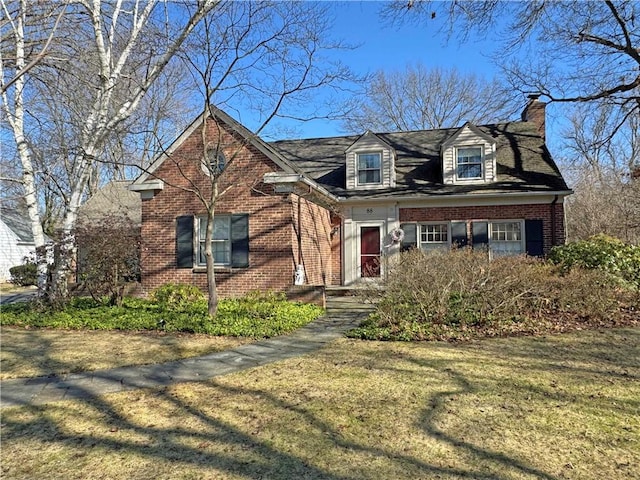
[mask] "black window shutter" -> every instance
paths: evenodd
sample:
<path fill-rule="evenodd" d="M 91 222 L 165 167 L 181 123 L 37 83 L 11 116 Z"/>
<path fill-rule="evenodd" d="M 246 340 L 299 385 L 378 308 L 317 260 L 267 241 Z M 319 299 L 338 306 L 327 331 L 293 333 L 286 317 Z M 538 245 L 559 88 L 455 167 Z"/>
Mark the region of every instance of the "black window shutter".
<path fill-rule="evenodd" d="M 542 256 L 544 252 L 543 231 L 543 221 L 539 219 L 533 220 L 525 220 L 525 229 L 526 251 L 527 255 L 534 256 Z"/>
<path fill-rule="evenodd" d="M 193 248 L 194 216 L 181 216 L 176 218 L 176 264 L 178 268 L 193 268 Z"/>
<path fill-rule="evenodd" d="M 481 247 L 485 247 L 489 244 L 488 231 L 488 222 L 475 221 L 471 223 L 472 231 L 472 244 L 474 248 Z"/>
<path fill-rule="evenodd" d="M 401 243 L 401 251 L 406 251 L 417 247 L 417 224 L 406 223 L 408 224 L 401 224 L 400 227 L 405 233 L 404 237 Z"/>
<path fill-rule="evenodd" d="M 249 214 L 237 214 L 231 216 L 231 266 L 237 268 L 244 268 L 249 267 L 249 229 L 248 224 Z"/>
<path fill-rule="evenodd" d="M 464 247 L 468 244 L 467 230 L 467 226 L 466 222 L 451 222 L 451 240 L 452 246 L 460 247 Z"/>

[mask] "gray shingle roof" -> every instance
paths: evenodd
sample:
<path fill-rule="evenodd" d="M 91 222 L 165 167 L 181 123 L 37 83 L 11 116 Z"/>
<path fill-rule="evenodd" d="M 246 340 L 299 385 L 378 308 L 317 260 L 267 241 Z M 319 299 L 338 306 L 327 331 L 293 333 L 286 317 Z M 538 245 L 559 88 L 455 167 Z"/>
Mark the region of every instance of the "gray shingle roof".
<path fill-rule="evenodd" d="M 0 208 L 0 218 L 14 233 L 18 237 L 20 242 L 29 243 L 34 243 L 33 235 L 28 216 L 16 210 L 5 208 Z"/>
<path fill-rule="evenodd" d="M 349 198 L 390 198 L 411 195 L 415 196 L 523 192 L 553 192 L 569 190 L 558 168 L 533 124 L 526 122 L 511 122 L 500 124 L 480 126 L 480 130 L 495 139 L 496 145 L 498 182 L 480 185 L 445 185 L 442 180 L 441 145 L 455 134 L 460 128 L 388 133 L 376 133 L 378 137 L 393 147 L 397 154 L 396 165 L 397 185 L 394 189 L 372 190 L 345 190 L 346 175 L 345 152 L 360 136 L 350 136 L 271 142 L 272 146 L 294 166 L 337 196 Z"/>
<path fill-rule="evenodd" d="M 127 217 L 137 225 L 141 225 L 141 217 L 142 205 L 140 196 L 137 192 L 129 191 L 128 186 L 132 183 L 129 181 L 112 181 L 100 189 L 85 203 L 80 208 L 78 212 L 79 221 L 86 222 L 96 222 L 110 215 Z"/>

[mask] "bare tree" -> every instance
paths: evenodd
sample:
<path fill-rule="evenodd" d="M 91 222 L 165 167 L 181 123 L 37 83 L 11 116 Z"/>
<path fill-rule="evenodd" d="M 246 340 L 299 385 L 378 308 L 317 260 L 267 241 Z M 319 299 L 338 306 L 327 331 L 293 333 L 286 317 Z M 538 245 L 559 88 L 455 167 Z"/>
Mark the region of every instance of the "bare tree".
<path fill-rule="evenodd" d="M 41 251 L 45 243 L 45 238 L 40 219 L 36 188 L 36 175 L 27 139 L 25 135 L 25 109 L 24 102 L 27 72 L 35 67 L 43 56 L 29 57 L 29 46 L 38 44 L 40 37 L 33 24 L 33 20 L 44 22 L 51 17 L 46 11 L 39 15 L 40 11 L 35 4 L 28 9 L 27 0 L 10 3 L 2 0 L 2 42 L 0 50 L 0 79 L 2 102 L 5 118 L 15 142 L 17 152 L 21 165 L 20 176 L 3 179 L 22 184 L 24 203 L 31 223 L 35 246 Z M 40 293 L 44 290 L 48 265 L 43 261 L 38 261 L 38 285 Z M 29 34 L 35 34 L 35 40 L 27 40 Z M 27 22 L 29 11 L 31 16 Z M 67 5 L 62 5 L 63 11 Z"/>
<path fill-rule="evenodd" d="M 0 94 L 4 93 L 21 77 L 27 74 L 30 70 L 41 62 L 45 62 L 49 52 L 49 48 L 57 33 L 57 28 L 64 16 L 68 0 L 57 2 L 51 2 L 44 0 L 30 0 L 28 16 L 36 21 L 25 22 L 26 18 L 19 18 L 17 11 L 24 10 L 24 1 L 3 1 L 0 22 L 2 29 L 0 39 L 1 43 L 10 42 L 11 35 L 6 32 L 18 28 L 24 31 L 25 27 L 32 26 L 37 23 L 52 25 L 50 29 L 40 30 L 36 29 L 30 42 L 25 44 L 24 59 L 10 58 L 2 59 L 2 48 L 0 48 L 0 63 L 8 62 L 12 67 L 13 76 L 0 75 Z M 56 19 L 51 24 L 51 18 Z M 47 36 L 42 36 L 43 32 Z"/>
<path fill-rule="evenodd" d="M 41 221 L 47 234 L 54 238 L 56 226 L 61 222 L 76 173 L 74 169 L 77 140 L 84 118 L 79 114 L 87 111 L 91 106 L 82 95 L 72 95 L 77 89 L 73 83 L 86 83 L 90 80 L 81 75 L 92 76 L 91 72 L 78 72 L 68 85 L 66 79 L 49 78 L 56 71 L 42 72 L 38 81 L 33 82 L 31 100 L 28 104 L 28 114 L 38 119 L 38 128 L 31 131 L 29 141 L 37 177 L 38 197 L 42 206 Z M 110 132 L 92 166 L 84 194 L 86 199 L 92 197 L 103 184 L 111 180 L 122 180 L 137 176 L 141 168 L 145 168 L 155 156 L 195 114 L 183 80 L 183 67 L 176 62 L 166 67 L 165 71 L 150 88 L 137 109 L 130 117 Z"/>
<path fill-rule="evenodd" d="M 569 126 L 564 133 L 565 140 L 563 166 L 575 191 L 574 195 L 568 199 L 567 210 L 568 236 L 572 240 L 583 239 L 598 233 L 605 233 L 631 243 L 640 242 L 640 125 L 640 119 L 636 116 L 631 117 L 617 129 L 615 135 L 610 136 L 610 124 L 617 121 L 615 109 L 608 104 L 595 109 L 581 105 L 574 109 Z"/>
<path fill-rule="evenodd" d="M 444 28 L 464 40 L 474 33 L 481 37 L 489 35 L 500 40 L 500 47 L 494 58 L 502 67 L 514 89 L 522 91 L 535 91 L 546 95 L 551 102 L 568 103 L 594 103 L 611 105 L 617 109 L 617 121 L 611 124 L 610 136 L 630 118 L 640 113 L 640 30 L 635 26 L 640 16 L 640 3 L 634 0 L 614 1 L 568 1 L 552 2 L 541 0 L 526 2 L 510 2 L 493 0 L 438 2 L 430 0 L 411 0 L 407 2 L 395 2 L 386 9 L 386 15 L 397 21 L 444 22 Z"/>
<path fill-rule="evenodd" d="M 354 107 L 344 123 L 346 130 L 356 133 L 367 130 L 380 131 L 403 131 L 425 129 L 434 129 L 457 126 L 467 121 L 474 123 L 489 123 L 499 121 L 509 117 L 514 112 L 513 101 L 496 80 L 487 81 L 474 75 L 463 75 L 455 69 L 429 69 L 422 64 L 407 66 L 404 72 L 377 72 L 367 84 L 365 98 Z"/>
<path fill-rule="evenodd" d="M 77 218 L 77 212 L 98 160 L 112 133 L 128 120 L 139 107 L 146 94 L 204 15 L 218 5 L 218 1 L 206 0 L 184 6 L 153 0 L 137 0 L 130 2 L 104 2 L 100 0 L 76 0 L 64 5 L 65 13 L 63 20 L 57 25 L 57 17 L 49 16 L 49 23 L 41 23 L 43 17 L 32 18 L 32 4 L 26 0 L 1 0 L 3 12 L 3 52 L 0 65 L 1 84 L 8 87 L 2 93 L 4 113 L 12 131 L 22 169 L 21 180 L 37 247 L 43 246 L 44 242 L 37 196 L 33 152 L 28 137 L 29 129 L 37 127 L 37 118 L 26 116 L 25 101 L 29 94 L 26 80 L 47 82 L 52 100 L 67 104 L 75 119 L 82 119 L 72 137 L 73 142 L 63 154 L 68 156 L 67 165 L 70 176 L 61 225 L 61 239 L 58 246 L 59 253 L 50 297 L 53 301 L 67 296 L 67 279 L 70 272 L 74 245 L 72 234 Z M 47 61 L 31 65 L 26 47 L 31 41 L 29 36 L 55 27 L 58 41 L 48 46 Z M 75 82 L 75 87 L 71 92 L 68 87 Z M 24 126 L 27 119 L 31 120 L 29 127 Z"/>
<path fill-rule="evenodd" d="M 260 134 L 277 118 L 290 117 L 307 120 L 331 117 L 337 112 L 330 110 L 315 110 L 307 114 L 310 100 L 322 91 L 328 95 L 356 79 L 342 64 L 325 62 L 323 56 L 331 50 L 347 48 L 340 43 L 332 43 L 325 40 L 330 21 L 326 5 L 295 2 L 234 2 L 208 15 L 185 47 L 183 58 L 197 85 L 203 102 L 202 153 L 197 159 L 204 174 L 195 178 L 185 173 L 183 186 L 173 185 L 189 192 L 198 198 L 206 212 L 207 223 L 204 253 L 207 272 L 209 315 L 216 316 L 218 300 L 214 267 L 215 263 L 212 247 L 216 207 L 219 201 L 234 184 L 225 179 L 225 171 L 231 168 L 247 143 L 236 137 L 230 142 L 220 129 L 210 128 L 209 122 L 218 123 L 221 114 L 219 108 L 234 111 L 249 109 L 260 118 L 245 132 L 248 139 Z M 240 180 L 247 182 L 248 189 L 253 179 Z M 239 123 L 236 128 L 244 129 Z M 177 162 L 177 169 L 183 171 Z"/>

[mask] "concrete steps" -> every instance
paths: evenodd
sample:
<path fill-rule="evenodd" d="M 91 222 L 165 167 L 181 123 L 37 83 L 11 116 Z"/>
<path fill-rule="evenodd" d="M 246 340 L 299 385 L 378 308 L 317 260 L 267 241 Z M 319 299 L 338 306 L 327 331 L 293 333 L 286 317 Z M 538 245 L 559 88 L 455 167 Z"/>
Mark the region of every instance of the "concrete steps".
<path fill-rule="evenodd" d="M 328 316 L 335 315 L 350 315 L 364 318 L 373 311 L 375 307 L 361 289 L 351 289 L 343 287 L 333 287 L 326 290 L 326 312 Z"/>

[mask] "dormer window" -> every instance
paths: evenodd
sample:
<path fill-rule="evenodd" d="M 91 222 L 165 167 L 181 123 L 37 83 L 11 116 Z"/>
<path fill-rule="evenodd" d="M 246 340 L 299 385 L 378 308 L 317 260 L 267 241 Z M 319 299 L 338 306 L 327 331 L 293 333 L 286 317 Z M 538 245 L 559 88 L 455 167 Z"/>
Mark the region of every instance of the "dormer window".
<path fill-rule="evenodd" d="M 462 185 L 485 184 L 498 181 L 497 174 L 496 152 L 497 144 L 495 138 L 472 124 L 468 123 L 460 128 L 442 144 L 441 150 L 442 154 L 441 159 L 442 163 L 443 183 L 451 185 L 458 184 Z"/>
<path fill-rule="evenodd" d="M 346 164 L 346 189 L 351 190 L 376 190 L 395 187 L 396 180 L 395 167 L 395 152 L 392 146 L 368 130 L 345 150 Z"/>
<path fill-rule="evenodd" d="M 457 153 L 456 174 L 457 178 L 462 180 L 467 179 L 479 179 L 483 178 L 483 150 L 481 146 L 475 147 L 459 147 L 456 149 Z"/>
<path fill-rule="evenodd" d="M 359 185 L 377 184 L 381 183 L 381 152 L 375 152 L 373 153 L 361 153 L 357 154 L 357 176 Z"/>

